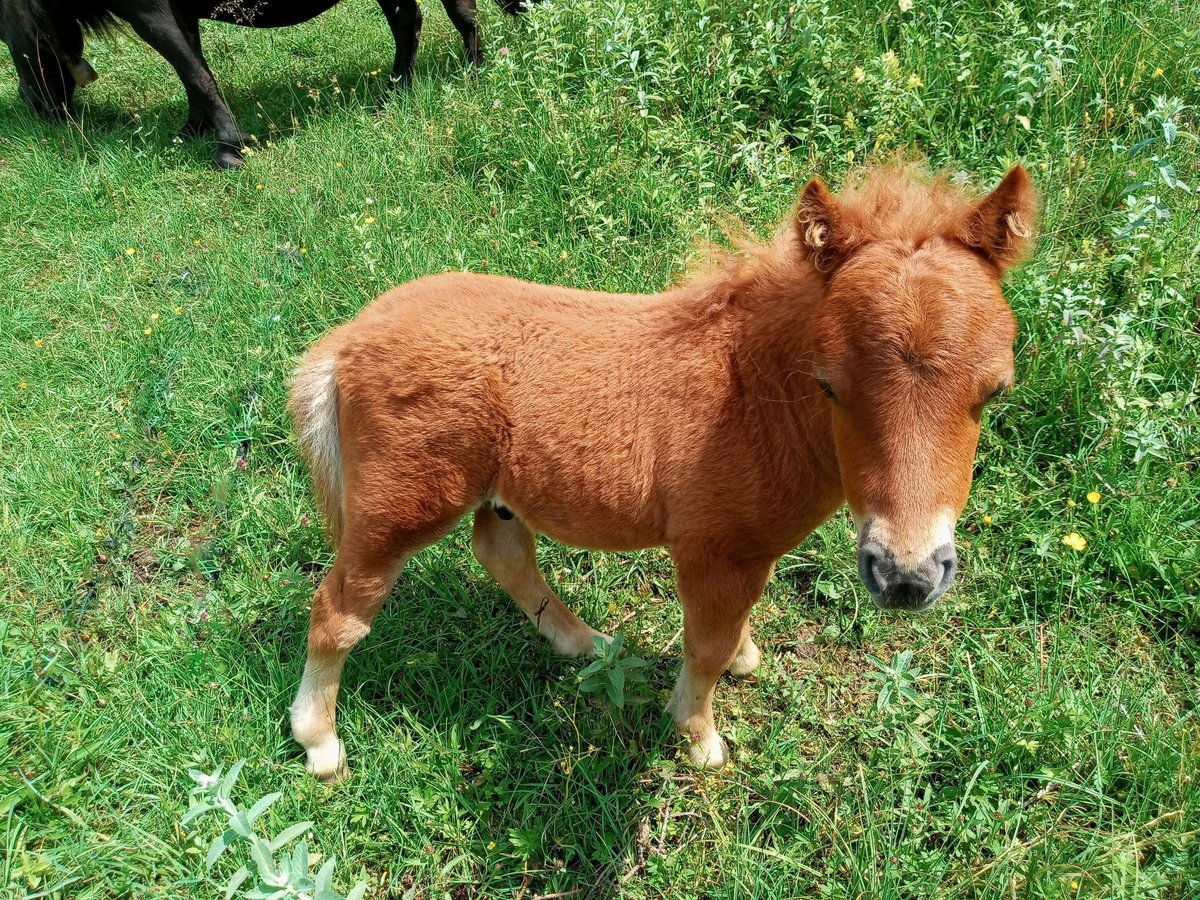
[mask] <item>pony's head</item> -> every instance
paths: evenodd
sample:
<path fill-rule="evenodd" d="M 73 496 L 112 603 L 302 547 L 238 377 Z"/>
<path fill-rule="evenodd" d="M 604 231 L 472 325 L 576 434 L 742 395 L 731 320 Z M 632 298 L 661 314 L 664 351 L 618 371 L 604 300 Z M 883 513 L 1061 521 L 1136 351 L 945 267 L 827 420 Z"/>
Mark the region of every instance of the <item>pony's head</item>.
<path fill-rule="evenodd" d="M 967 501 L 984 406 L 1012 384 L 1015 319 L 1000 290 L 1001 275 L 1019 259 L 1031 235 L 1037 199 L 1026 171 L 1015 166 L 990 195 L 969 202 L 944 182 L 922 183 L 898 168 L 878 170 L 859 186 L 835 198 L 819 179 L 808 183 L 795 216 L 795 235 L 805 253 L 826 282 L 813 323 L 814 354 L 811 376 L 828 399 L 841 482 L 858 530 L 859 576 L 882 609 L 926 609 L 950 586 L 957 568 L 953 528 Z"/>

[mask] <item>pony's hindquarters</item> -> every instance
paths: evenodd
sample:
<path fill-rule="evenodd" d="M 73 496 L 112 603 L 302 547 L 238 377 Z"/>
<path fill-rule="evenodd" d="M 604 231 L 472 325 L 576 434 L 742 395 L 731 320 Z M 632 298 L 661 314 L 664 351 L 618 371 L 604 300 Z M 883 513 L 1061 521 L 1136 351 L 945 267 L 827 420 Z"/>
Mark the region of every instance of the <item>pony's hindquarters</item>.
<path fill-rule="evenodd" d="M 310 353 L 296 369 L 290 386 L 288 404 L 300 446 L 308 465 L 330 538 L 336 548 L 340 540 L 344 522 L 343 499 L 343 466 L 338 419 L 338 391 L 335 356 L 315 357 Z"/>

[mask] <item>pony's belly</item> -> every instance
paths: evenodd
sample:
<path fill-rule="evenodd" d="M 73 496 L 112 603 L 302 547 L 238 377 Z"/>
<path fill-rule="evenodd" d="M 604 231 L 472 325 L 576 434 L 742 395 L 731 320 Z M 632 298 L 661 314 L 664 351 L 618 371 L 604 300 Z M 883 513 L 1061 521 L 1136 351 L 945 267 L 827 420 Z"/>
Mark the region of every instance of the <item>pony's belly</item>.
<path fill-rule="evenodd" d="M 287 27 L 307 21 L 333 7 L 339 0 L 300 0 L 296 2 L 284 2 L 280 0 L 222 0 L 222 2 L 206 2 L 198 4 L 197 15 L 203 18 L 249 27 L 262 28 Z"/>
<path fill-rule="evenodd" d="M 532 531 L 545 535 L 560 543 L 583 549 L 609 551 L 632 551 L 665 544 L 665 537 L 656 517 L 642 509 L 622 511 L 587 502 L 560 503 L 543 497 L 525 497 L 519 490 L 505 493 L 497 492 L 493 501 L 508 508 Z"/>

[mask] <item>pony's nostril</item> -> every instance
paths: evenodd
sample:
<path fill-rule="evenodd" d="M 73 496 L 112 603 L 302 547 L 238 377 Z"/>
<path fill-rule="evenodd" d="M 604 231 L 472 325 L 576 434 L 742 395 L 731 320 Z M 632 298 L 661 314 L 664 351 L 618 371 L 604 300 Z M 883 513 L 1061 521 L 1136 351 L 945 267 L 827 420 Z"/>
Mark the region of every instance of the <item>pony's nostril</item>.
<path fill-rule="evenodd" d="M 880 566 L 881 560 L 877 553 L 870 547 L 862 547 L 858 553 L 859 572 L 860 578 L 864 585 L 873 596 L 877 597 L 882 593 L 886 579 L 886 574 L 882 572 Z"/>

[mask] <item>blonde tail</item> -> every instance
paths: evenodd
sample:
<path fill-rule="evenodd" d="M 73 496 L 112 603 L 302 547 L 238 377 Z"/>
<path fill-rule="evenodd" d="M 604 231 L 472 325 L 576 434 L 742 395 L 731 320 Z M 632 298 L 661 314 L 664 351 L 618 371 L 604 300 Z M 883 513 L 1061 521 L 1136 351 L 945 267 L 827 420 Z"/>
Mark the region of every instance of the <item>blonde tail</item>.
<path fill-rule="evenodd" d="M 290 384 L 288 406 L 302 451 L 308 464 L 329 537 L 334 547 L 338 547 L 343 527 L 343 469 L 338 416 L 338 390 L 334 356 L 318 358 L 305 358 L 296 369 Z"/>

